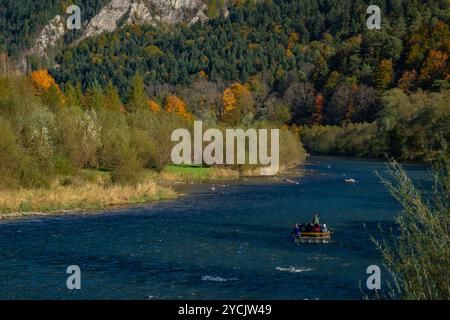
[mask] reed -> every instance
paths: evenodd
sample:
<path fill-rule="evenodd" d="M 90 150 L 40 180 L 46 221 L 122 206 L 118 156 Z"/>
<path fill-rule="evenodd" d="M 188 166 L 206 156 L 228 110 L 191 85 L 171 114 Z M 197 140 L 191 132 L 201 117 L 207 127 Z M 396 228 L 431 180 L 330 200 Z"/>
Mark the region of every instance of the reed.
<path fill-rule="evenodd" d="M 163 187 L 158 185 L 152 181 L 146 181 L 135 185 L 121 185 L 115 184 L 105 185 L 92 182 L 85 183 L 81 185 L 56 185 L 49 188 L 8 190 L 0 191 L 0 217 L 6 218 L 9 217 L 35 213 L 53 213 L 63 211 L 98 209 L 129 204 L 134 204 L 172 198 L 176 196 L 175 192 L 169 187 Z"/>
<path fill-rule="evenodd" d="M 168 182 L 180 182 L 184 183 L 195 182 L 205 182 L 213 180 L 227 180 L 238 179 L 240 175 L 238 171 L 230 168 L 222 167 L 208 167 L 196 166 L 167 166 L 164 171 L 160 173 L 160 177 L 163 181 Z"/>

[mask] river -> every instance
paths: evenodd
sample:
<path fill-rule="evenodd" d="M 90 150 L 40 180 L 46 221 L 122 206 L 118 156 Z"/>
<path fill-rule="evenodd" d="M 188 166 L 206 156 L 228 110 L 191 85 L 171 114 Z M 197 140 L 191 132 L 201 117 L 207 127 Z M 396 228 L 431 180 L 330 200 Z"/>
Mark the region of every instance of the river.
<path fill-rule="evenodd" d="M 281 182 L 268 179 L 239 180 L 224 186 L 217 185 L 215 191 L 210 191 L 210 185 L 183 186 L 189 189 L 189 194 L 174 200 L 97 214 L 36 217 L 0 223 L 0 299 L 278 299 L 361 299 L 367 277 L 366 270 L 369 265 L 381 265 L 381 259 L 370 239 L 371 236 L 380 237 L 379 226 L 389 229 L 400 209 L 373 172 L 386 172 L 385 164 L 377 161 L 314 156 L 304 167 L 307 171 L 304 175 L 292 178 L 296 183 Z M 289 236 L 294 223 L 309 221 L 314 211 L 319 212 L 321 220 L 335 230 L 330 244 L 294 244 Z M 66 267 L 77 264 L 81 270 L 81 290 L 68 290 Z M 406 165 L 408 172 L 419 183 L 430 183 L 425 168 L 419 165 Z M 345 178 L 357 179 L 355 184 L 343 184 Z M 388 274 L 383 270 L 382 274 L 383 286 Z"/>

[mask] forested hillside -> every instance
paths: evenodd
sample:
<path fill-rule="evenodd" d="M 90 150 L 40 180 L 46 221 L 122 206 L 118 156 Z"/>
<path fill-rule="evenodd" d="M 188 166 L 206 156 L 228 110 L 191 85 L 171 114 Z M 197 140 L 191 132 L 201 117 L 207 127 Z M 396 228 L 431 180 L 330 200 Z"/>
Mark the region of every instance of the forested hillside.
<path fill-rule="evenodd" d="M 373 1 L 351 0 L 338 1 L 292 0 L 246 2 L 230 7 L 229 18 L 217 18 L 204 25 L 182 26 L 176 29 L 160 30 L 147 26 L 131 26 L 110 34 L 105 34 L 64 51 L 56 61 L 62 66 L 53 72 L 59 83 L 80 82 L 85 89 L 97 82 L 104 86 L 110 78 L 123 92 L 136 70 L 145 74 L 146 83 L 169 83 L 173 85 L 189 84 L 199 72 L 204 72 L 211 81 L 221 80 L 247 82 L 251 76 L 262 74 L 265 81 L 281 91 L 288 78 L 301 81 L 309 80 L 318 91 L 330 91 L 345 80 L 351 84 L 370 86 L 382 90 L 390 88 L 400 83 L 409 89 L 422 88 L 428 89 L 445 85 L 441 80 L 446 78 L 447 56 L 449 47 L 448 18 L 448 1 L 412 1 L 408 0 L 388 1 L 376 1 L 382 7 L 382 30 L 368 30 L 365 22 L 367 18 L 366 9 Z"/>
<path fill-rule="evenodd" d="M 224 6 L 224 1 L 207 1 L 210 8 L 208 21 L 191 25 L 184 23 L 173 26 L 128 25 L 113 32 L 86 39 L 75 45 L 67 41 L 75 35 L 66 35 L 67 44 L 56 57 L 55 65 L 48 71 L 56 83 L 42 96 L 50 106 L 77 106 L 85 110 L 99 110 L 105 107 L 132 113 L 140 109 L 163 110 L 175 105 L 196 118 L 211 124 L 246 125 L 263 121 L 288 126 L 300 134 L 308 150 L 317 153 L 380 157 L 387 155 L 405 159 L 423 160 L 431 158 L 441 141 L 450 141 L 448 109 L 450 39 L 449 34 L 449 2 L 445 0 L 422 1 L 400 0 L 365 1 L 361 0 L 295 0 L 235 1 L 227 2 L 228 15 L 217 14 L 217 7 Z M 27 29 L 19 30 L 20 21 L 28 21 L 33 15 L 23 13 L 9 28 L 16 30 L 6 37 L 18 47 L 26 44 Z M 368 30 L 366 8 L 372 4 L 380 5 L 382 15 L 382 30 Z M 95 0 L 87 16 L 98 11 L 104 1 Z M 33 65 L 37 70 L 44 67 L 38 63 Z M 46 10 L 53 10 L 50 4 Z"/>

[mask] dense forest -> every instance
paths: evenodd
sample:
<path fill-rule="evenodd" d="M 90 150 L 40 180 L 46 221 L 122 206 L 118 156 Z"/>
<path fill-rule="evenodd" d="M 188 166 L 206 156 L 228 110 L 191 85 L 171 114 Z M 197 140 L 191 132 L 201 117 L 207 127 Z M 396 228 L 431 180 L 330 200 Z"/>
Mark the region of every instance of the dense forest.
<path fill-rule="evenodd" d="M 447 1 L 376 1 L 383 11 L 381 30 L 369 30 L 366 25 L 368 2 L 355 0 L 337 1 L 281 0 L 277 1 L 237 2 L 232 6 L 228 17 L 218 17 L 205 24 L 183 25 L 175 29 L 165 29 L 136 25 L 123 28 L 113 33 L 98 36 L 66 50 L 57 57 L 58 68 L 51 69 L 51 73 L 62 87 L 78 86 L 84 91 L 89 92 L 112 81 L 124 103 L 128 102 L 127 92 L 134 75 L 138 72 L 143 75 L 148 96 L 160 103 L 170 94 L 176 94 L 186 101 L 187 107 L 198 118 L 205 120 L 221 120 L 225 107 L 220 97 L 231 83 L 244 84 L 254 98 L 251 106 L 244 106 L 240 118 L 247 121 L 268 119 L 294 126 L 304 126 L 304 141 L 316 141 L 318 131 L 330 131 L 328 126 L 336 126 L 334 139 L 341 141 L 341 147 L 317 148 L 315 143 L 306 144 L 309 151 L 364 156 L 381 157 L 387 155 L 407 159 L 426 159 L 430 148 L 436 147 L 433 139 L 419 139 L 412 143 L 403 129 L 404 123 L 387 128 L 379 121 L 390 95 L 388 91 L 396 87 L 413 99 L 417 91 L 447 92 L 449 85 L 449 14 Z M 362 149 L 349 143 L 353 140 L 346 138 L 344 143 L 339 137 L 355 131 L 370 142 L 370 151 L 365 142 Z M 443 130 L 429 133 L 448 141 L 449 137 L 444 125 Z M 350 124 L 359 129 L 346 130 Z M 320 126 L 312 131 L 310 126 Z"/>
<path fill-rule="evenodd" d="M 392 157 L 411 160 L 429 160 L 445 141 L 450 141 L 448 97 L 449 93 L 449 3 L 445 0 L 424 1 L 394 0 L 365 1 L 359 0 L 268 0 L 264 1 L 233 1 L 229 6 L 229 15 L 223 16 L 210 11 L 210 21 L 191 25 L 183 24 L 175 26 L 128 25 L 115 31 L 84 40 L 76 45 L 68 43 L 78 35 L 68 35 L 52 66 L 36 62 L 28 80 L 43 107 L 59 119 L 73 113 L 88 125 L 90 117 L 101 120 L 102 114 L 114 114 L 98 122 L 106 129 L 114 118 L 128 132 L 119 138 L 119 131 L 103 138 L 130 144 L 134 166 L 158 167 L 167 162 L 138 158 L 144 153 L 130 141 L 144 136 L 150 140 L 147 146 L 155 156 L 155 128 L 162 128 L 156 121 L 163 113 L 176 114 L 178 119 L 188 122 L 195 118 L 215 126 L 270 124 L 285 128 L 294 135 L 298 135 L 309 152 L 370 157 Z M 7 1 L 2 0 L 2 45 L 13 60 L 23 47 L 28 47 L 39 26 L 70 3 L 57 1 L 38 4 L 32 1 L 20 3 L 18 11 Z M 97 167 L 116 168 L 101 161 L 101 142 L 90 160 L 71 159 L 70 151 L 57 147 L 63 136 L 52 139 L 57 154 L 76 167 Z M 382 11 L 382 30 L 369 30 L 366 25 L 368 4 L 378 4 Z M 137 112 L 153 118 L 138 128 L 152 132 L 136 137 L 130 123 Z M 107 1 L 81 1 L 91 11 L 82 13 L 91 18 Z M 3 92 L 21 92 L 16 87 L 20 80 L 3 78 Z M 2 117 L 11 119 L 11 109 L 2 96 Z M 9 125 L 18 137 L 24 133 L 16 121 Z M 213 1 L 209 4 L 224 5 Z"/>
<path fill-rule="evenodd" d="M 203 24 L 165 29 L 136 25 L 123 28 L 114 33 L 104 34 L 63 51 L 57 59 L 58 68 L 51 71 L 59 83 L 80 82 L 85 90 L 96 82 L 105 86 L 110 78 L 123 93 L 134 74 L 139 71 L 145 75 L 146 84 L 166 84 L 177 85 L 190 84 L 200 72 L 211 81 L 237 81 L 245 84 L 252 76 L 260 75 L 273 90 L 280 91 L 293 80 L 310 82 L 317 91 L 328 93 L 344 82 L 354 85 L 362 85 L 384 90 L 399 84 L 409 90 L 439 88 L 449 84 L 445 82 L 448 50 L 448 1 L 376 1 L 383 11 L 383 26 L 381 30 L 368 30 L 366 26 L 368 1 L 347 0 L 343 1 L 280 0 L 249 2 L 230 7 L 229 17 L 220 17 Z"/>

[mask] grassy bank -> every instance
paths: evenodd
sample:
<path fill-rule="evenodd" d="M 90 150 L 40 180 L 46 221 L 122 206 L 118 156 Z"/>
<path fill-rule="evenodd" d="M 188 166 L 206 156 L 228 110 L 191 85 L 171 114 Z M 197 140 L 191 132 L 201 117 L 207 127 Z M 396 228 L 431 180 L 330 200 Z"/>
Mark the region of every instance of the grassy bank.
<path fill-rule="evenodd" d="M 78 211 L 106 209 L 112 207 L 136 204 L 174 198 L 178 195 L 170 186 L 177 183 L 198 183 L 216 180 L 224 180 L 235 179 L 239 177 L 239 173 L 234 170 L 222 168 L 212 168 L 197 166 L 168 166 L 160 173 L 148 170 L 142 174 L 142 181 L 135 185 L 124 185 L 113 183 L 111 177 L 112 173 L 98 170 L 82 170 L 77 175 L 59 177 L 49 188 L 15 189 L 0 190 L 0 219 L 5 219 L 31 215 L 40 215 Z"/>
<path fill-rule="evenodd" d="M 239 171 L 226 168 L 221 168 L 205 167 L 194 165 L 186 166 L 167 166 L 164 171 L 160 175 L 161 179 L 166 182 L 170 182 L 193 183 L 205 182 L 213 180 L 228 180 L 235 179 L 239 178 Z"/>
<path fill-rule="evenodd" d="M 0 219 L 3 219 L 33 214 L 41 214 L 60 213 L 72 211 L 95 210 L 104 209 L 110 207 L 143 203 L 176 197 L 176 193 L 171 188 L 159 186 L 152 181 L 145 181 L 134 186 L 124 185 L 102 185 L 94 183 L 87 183 L 83 185 L 75 186 L 65 186 L 59 185 L 48 188 L 32 189 L 25 189 L 0 191 Z"/>
<path fill-rule="evenodd" d="M 246 171 L 222 167 L 207 167 L 195 165 L 186 165 L 180 166 L 168 165 L 160 172 L 145 170 L 140 172 L 140 181 L 135 184 L 121 184 L 114 182 L 114 172 L 89 169 L 80 170 L 76 174 L 57 177 L 49 187 L 35 188 L 0 189 L 0 219 L 6 219 L 34 215 L 60 214 L 69 212 L 102 210 L 113 207 L 132 205 L 167 199 L 177 198 L 177 194 L 171 187 L 178 184 L 207 183 L 216 181 L 233 180 L 246 175 Z M 259 175 L 258 168 L 253 175 Z"/>

